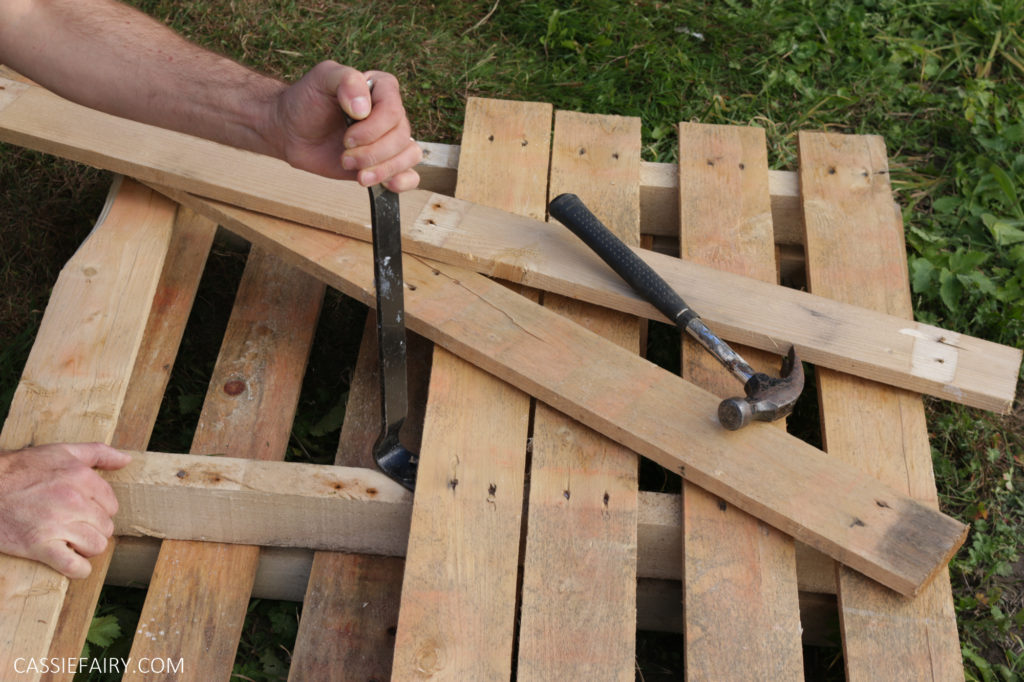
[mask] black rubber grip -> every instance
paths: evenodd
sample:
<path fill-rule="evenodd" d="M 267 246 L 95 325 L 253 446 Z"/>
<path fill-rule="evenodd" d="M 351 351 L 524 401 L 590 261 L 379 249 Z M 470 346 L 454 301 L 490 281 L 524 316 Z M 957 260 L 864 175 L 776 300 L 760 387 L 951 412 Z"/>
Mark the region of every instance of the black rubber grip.
<path fill-rule="evenodd" d="M 575 194 L 567 193 L 558 196 L 549 203 L 549 213 L 573 232 L 637 292 L 680 328 L 685 328 L 690 321 L 698 316 L 672 288 L 644 261 L 618 238 L 595 216 Z"/>

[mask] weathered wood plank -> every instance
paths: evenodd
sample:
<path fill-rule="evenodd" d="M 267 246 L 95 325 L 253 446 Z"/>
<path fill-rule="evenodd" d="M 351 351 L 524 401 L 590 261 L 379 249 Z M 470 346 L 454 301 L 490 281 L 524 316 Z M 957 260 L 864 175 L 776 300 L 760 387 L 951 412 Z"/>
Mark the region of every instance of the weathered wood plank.
<path fill-rule="evenodd" d="M 637 524 L 637 455 L 543 404 L 537 404 L 534 418 L 527 531 L 523 572 L 521 619 L 517 676 L 523 679 L 635 679 Z M 610 223 L 627 244 L 639 243 L 639 189 L 640 119 L 599 116 L 559 111 L 555 117 L 549 196 L 573 191 L 594 210 L 615 217 Z M 583 325 L 633 353 L 639 353 L 640 323 L 635 317 L 548 294 L 543 306 Z"/>
<path fill-rule="evenodd" d="M 717 398 L 487 279 L 457 267 L 410 258 L 405 266 L 407 322 L 413 330 L 620 443 L 678 473 L 782 531 L 905 594 L 914 593 L 940 569 L 963 542 L 966 526 L 899 493 L 852 467 L 822 457 L 820 450 L 762 423 L 737 432 L 727 432 L 716 422 Z M 372 256 L 368 244 L 168 190 L 184 202 L 275 252 L 335 287 L 372 305 Z M 914 542 L 905 542 L 908 533 L 914 533 Z"/>
<path fill-rule="evenodd" d="M 135 183 L 126 183 L 108 213 L 61 271 L 18 386 L 0 438 L 0 449 L 10 450 L 51 442 L 111 441 L 128 386 L 133 360 L 137 355 L 156 286 L 168 248 L 176 206 L 159 195 Z M 55 571 L 37 562 L 0 555 L 0 670 L 12 670 L 16 657 L 46 659 L 69 581 Z M 38 679 L 36 674 L 28 674 L 25 679 Z"/>
<path fill-rule="evenodd" d="M 877 137 L 801 133 L 798 140 L 807 229 L 807 261 L 809 282 L 814 292 L 909 318 L 912 312 L 903 245 L 903 226 L 891 194 L 884 141 Z M 900 598 L 876 584 L 840 567 L 838 573 L 839 607 L 848 679 L 952 680 L 964 677 L 948 571 L 943 571 L 913 600 Z M 930 506 L 938 505 L 931 465 L 931 453 L 921 397 L 821 368 L 817 373 L 824 440 L 828 455 L 858 467 Z"/>
<path fill-rule="evenodd" d="M 169 248 L 153 300 L 149 318 L 111 443 L 114 447 L 125 450 L 144 450 L 147 446 L 151 433 L 216 229 L 217 225 L 182 206 L 176 213 Z M 59 619 L 59 626 L 50 647 L 49 658 L 65 659 L 79 657 L 91 624 L 110 560 L 116 548 L 116 537 L 110 543 L 105 554 L 92 559 L 93 569 L 88 578 L 70 582 Z M 43 675 L 44 680 L 72 679 L 69 671 L 66 675 L 51 674 Z"/>
<path fill-rule="evenodd" d="M 322 283 L 302 274 L 268 253 L 256 248 L 250 254 L 193 441 L 192 451 L 264 459 L 283 459 L 291 429 L 292 419 L 324 290 Z M 130 653 L 133 658 L 180 660 L 212 679 L 225 679 L 230 675 L 259 557 L 258 546 L 169 541 L 163 544 Z M 141 679 L 141 675 L 127 674 L 124 679 Z M 218 478 L 216 470 L 207 475 Z"/>
<path fill-rule="evenodd" d="M 434 358 L 396 643 L 393 679 L 415 679 L 431 674 L 451 679 L 508 679 L 511 673 L 530 402 L 529 396 L 441 348 L 436 350 Z M 457 195 L 528 215 L 544 215 L 552 109 L 551 105 L 472 99 L 467 104 Z"/>
<path fill-rule="evenodd" d="M 691 484 L 683 482 L 683 566 L 687 676 L 696 679 L 724 679 L 735 675 L 738 669 L 749 679 L 800 680 L 803 676 L 800 620 L 794 540 Z M 680 246 L 683 259 L 773 282 L 776 278 L 775 253 L 768 188 L 768 160 L 763 129 L 681 123 L 679 128 Z M 723 398 L 743 393 L 740 384 L 704 349 L 683 334 L 683 376 Z M 780 357 L 736 345 L 735 349 L 757 370 L 777 375 Z"/>
<path fill-rule="evenodd" d="M 646 259 L 672 284 L 724 339 L 772 351 L 795 343 L 802 358 L 815 364 L 970 405 L 1007 413 L 1012 405 L 1023 351 L 865 309 L 703 267 L 660 254 L 642 252 Z M 290 168 L 284 162 L 110 116 L 69 103 L 39 88 L 9 82 L 7 106 L 0 106 L 0 139 L 267 213 L 368 240 L 370 220 L 364 189 L 353 183 L 333 181 Z M 441 195 L 414 190 L 401 196 L 406 251 L 477 270 L 490 275 L 654 319 L 662 317 L 565 230 L 543 222 Z"/>
<path fill-rule="evenodd" d="M 228 459 L 221 457 L 134 452 L 137 461 L 122 473 L 104 474 L 112 483 L 122 505 L 116 518 L 117 532 L 127 538 L 174 539 L 249 544 L 282 551 L 299 547 L 352 553 L 364 551 L 384 556 L 405 557 L 412 503 L 410 494 L 373 469 Z M 681 575 L 681 504 L 679 495 L 641 491 L 638 498 L 637 576 L 643 578 L 678 581 Z M 817 570 L 800 572 L 800 591 L 835 594 L 834 579 L 822 580 L 813 558 L 798 555 L 798 563 Z"/>

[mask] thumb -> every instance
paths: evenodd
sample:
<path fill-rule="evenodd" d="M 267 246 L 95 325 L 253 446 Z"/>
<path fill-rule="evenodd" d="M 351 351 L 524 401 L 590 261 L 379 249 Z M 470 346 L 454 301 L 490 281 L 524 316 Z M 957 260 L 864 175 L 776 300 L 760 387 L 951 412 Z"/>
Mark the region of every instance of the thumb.
<path fill-rule="evenodd" d="M 370 113 L 372 107 L 371 96 L 371 87 L 367 79 L 366 74 L 351 67 L 340 65 L 334 65 L 326 75 L 327 87 L 337 99 L 344 112 L 354 120 L 361 120 L 366 118 Z"/>
<path fill-rule="evenodd" d="M 78 444 L 67 444 L 67 449 L 70 453 L 86 466 L 109 470 L 119 469 L 130 463 L 132 459 L 130 455 L 102 443 L 80 443 Z"/>

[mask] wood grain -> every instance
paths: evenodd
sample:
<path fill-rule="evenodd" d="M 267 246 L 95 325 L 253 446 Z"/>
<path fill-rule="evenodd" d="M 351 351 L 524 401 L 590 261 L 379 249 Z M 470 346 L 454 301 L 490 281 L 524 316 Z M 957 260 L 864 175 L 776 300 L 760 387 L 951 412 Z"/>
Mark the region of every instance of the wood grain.
<path fill-rule="evenodd" d="M 644 258 L 678 290 L 688 292 L 688 301 L 724 339 L 772 351 L 795 343 L 802 358 L 815 364 L 989 410 L 1007 413 L 1013 402 L 1023 351 L 877 312 L 704 267 L 664 255 L 642 251 Z M 333 181 L 290 168 L 284 162 L 102 114 L 70 103 L 36 87 L 22 88 L 0 112 L 0 139 L 136 177 L 369 241 L 370 220 L 364 189 L 353 183 Z M 659 320 L 661 314 L 644 302 L 588 250 L 556 226 L 486 206 L 421 190 L 402 193 L 404 247 L 406 251 L 607 307 Z"/>
<path fill-rule="evenodd" d="M 530 407 L 529 396 L 445 350 L 435 349 L 395 651 L 393 679 L 506 679 L 510 677 L 516 609 L 519 546 Z M 543 215 L 544 210 L 552 109 L 550 105 L 471 99 L 467 105 L 457 195 L 526 214 Z"/>
<path fill-rule="evenodd" d="M 683 482 L 683 566 L 687 676 L 692 679 L 726 679 L 741 670 L 748 679 L 798 680 L 803 678 L 800 620 L 794 540 L 695 486 Z M 680 256 L 691 261 L 773 282 L 776 278 L 775 251 L 768 185 L 768 160 L 763 129 L 693 124 L 679 124 Z M 701 347 L 683 334 L 683 376 L 722 398 L 743 394 L 739 382 Z M 759 371 L 777 376 L 780 357 L 740 346 L 733 348 Z"/>
<path fill-rule="evenodd" d="M 156 286 L 168 248 L 176 205 L 136 183 L 126 183 L 111 209 L 61 271 L 48 304 L 0 436 L 0 449 L 11 450 L 52 442 L 110 442 L 127 390 L 133 362 L 137 355 Z M 15 657 L 44 659 L 48 654 L 69 581 L 52 569 L 33 561 L 0 555 L 0 670 L 13 670 Z M 38 679 L 38 674 L 28 674 L 25 679 Z"/>
<path fill-rule="evenodd" d="M 965 525 L 918 503 L 852 467 L 821 457 L 821 451 L 768 425 L 757 424 L 737 432 L 727 432 L 716 422 L 717 398 L 571 322 L 468 270 L 412 258 L 406 260 L 407 324 L 418 333 L 616 441 L 674 471 L 782 531 L 905 594 L 912 594 L 942 569 L 965 538 Z M 271 250 L 346 293 L 372 305 L 372 258 L 369 245 L 221 204 L 176 194 L 183 201 Z"/>
<path fill-rule="evenodd" d="M 807 234 L 808 281 L 814 292 L 909 318 L 912 314 L 902 222 L 892 197 L 884 141 L 876 136 L 850 136 L 800 133 L 798 140 Z M 840 566 L 837 581 L 847 679 L 953 680 L 964 678 L 948 571 L 943 571 L 913 600 L 901 598 Z M 938 507 L 924 407 L 920 396 L 827 370 L 817 371 L 824 441 L 829 456 L 861 469 L 930 506 Z"/>
<path fill-rule="evenodd" d="M 524 557 L 518 675 L 523 679 L 635 679 L 637 528 L 637 455 L 542 403 L 537 405 L 534 421 L 527 531 Z M 640 119 L 590 115 L 559 111 L 555 117 L 549 196 L 573 191 L 627 243 L 639 243 L 639 181 Z M 548 294 L 543 306 L 587 327 L 633 353 L 639 353 L 639 321 L 634 317 Z"/>
<path fill-rule="evenodd" d="M 169 248 L 153 300 L 150 314 L 111 444 L 119 449 L 141 450 L 147 447 L 196 291 L 216 229 L 215 224 L 184 207 L 176 212 Z M 80 656 L 117 542 L 115 537 L 104 554 L 92 559 L 93 571 L 87 579 L 70 582 L 59 619 L 59 626 L 50 647 L 49 658 L 70 658 Z M 43 674 L 43 680 L 70 680 L 73 675 Z"/>
<path fill-rule="evenodd" d="M 256 248 L 251 251 L 203 407 L 191 451 L 259 459 L 283 459 L 291 429 L 291 423 L 324 290 L 322 284 L 297 271 L 268 253 Z M 208 678 L 225 679 L 230 675 L 259 557 L 259 547 L 176 541 L 165 541 L 162 546 L 131 651 L 132 658 L 180 660 L 192 670 L 201 670 Z M 134 671 L 124 679 L 142 679 L 141 673 Z"/>

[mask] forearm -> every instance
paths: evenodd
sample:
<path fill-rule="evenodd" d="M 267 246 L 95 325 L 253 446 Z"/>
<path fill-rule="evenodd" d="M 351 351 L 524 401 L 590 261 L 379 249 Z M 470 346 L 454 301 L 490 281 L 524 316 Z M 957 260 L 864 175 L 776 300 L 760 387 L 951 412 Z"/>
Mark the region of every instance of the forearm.
<path fill-rule="evenodd" d="M 159 22 L 134 9 L 111 0 L 0 0 L 0 61 L 70 100 L 116 115 L 212 139 L 230 145 L 272 155 L 281 156 L 272 126 L 276 97 L 286 86 L 188 42 Z"/>

